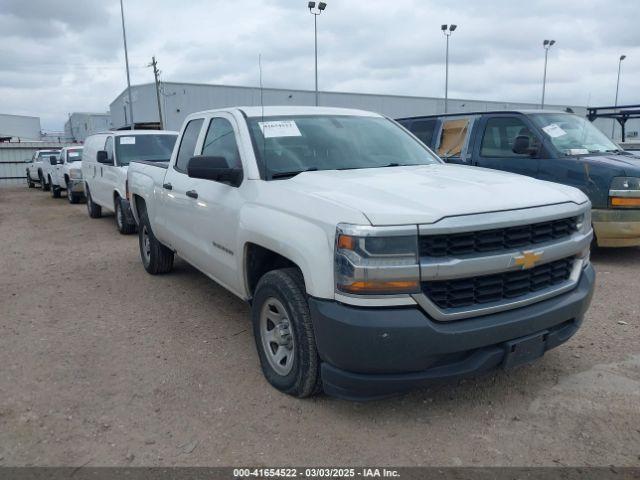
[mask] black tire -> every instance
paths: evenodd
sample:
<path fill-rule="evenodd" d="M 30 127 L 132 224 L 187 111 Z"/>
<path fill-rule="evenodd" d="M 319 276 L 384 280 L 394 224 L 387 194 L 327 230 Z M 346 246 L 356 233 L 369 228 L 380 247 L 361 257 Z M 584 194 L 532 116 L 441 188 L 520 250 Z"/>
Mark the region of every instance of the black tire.
<path fill-rule="evenodd" d="M 100 205 L 95 204 L 92 200 L 90 192 L 88 185 L 85 185 L 87 200 L 86 204 L 88 213 L 91 218 L 100 218 L 102 215 L 102 209 Z"/>
<path fill-rule="evenodd" d="M 174 252 L 159 242 L 154 235 L 149 222 L 146 211 L 142 210 L 140 213 L 139 238 L 139 244 L 141 259 L 144 267 L 147 272 L 153 275 L 167 273 L 171 271 L 173 267 L 174 257 Z"/>
<path fill-rule="evenodd" d="M 60 198 L 61 195 L 60 188 L 59 186 L 52 184 L 51 180 L 50 183 L 50 189 L 52 198 Z"/>
<path fill-rule="evenodd" d="M 116 197 L 114 203 L 115 215 L 116 221 L 116 225 L 119 232 L 124 235 L 134 234 L 136 230 L 136 225 L 128 222 L 123 208 L 122 201 L 120 197 Z"/>
<path fill-rule="evenodd" d="M 26 176 L 27 180 L 28 188 L 35 188 L 35 183 L 31 180 L 28 170 Z"/>
<path fill-rule="evenodd" d="M 252 318 L 255 341 L 263 373 L 268 382 L 275 388 L 290 395 L 300 398 L 308 397 L 320 393 L 322 389 L 320 371 L 320 361 L 317 351 L 313 327 L 307 300 L 307 295 L 302 274 L 296 267 L 269 271 L 258 282 L 252 304 Z M 275 298 L 285 309 L 290 327 L 284 330 L 293 336 L 293 357 L 291 369 L 287 374 L 278 373 L 270 363 L 263 338 L 261 323 L 263 308 L 270 308 L 270 302 Z M 277 328 L 274 324 L 273 331 Z"/>
<path fill-rule="evenodd" d="M 44 178 L 41 171 L 40 173 L 39 171 L 39 177 L 41 189 L 44 191 L 49 191 L 49 186 Z"/>
<path fill-rule="evenodd" d="M 72 191 L 71 187 L 67 181 L 66 191 L 67 189 L 67 198 L 70 204 L 75 204 L 79 203 L 81 196 L 81 195 Z"/>

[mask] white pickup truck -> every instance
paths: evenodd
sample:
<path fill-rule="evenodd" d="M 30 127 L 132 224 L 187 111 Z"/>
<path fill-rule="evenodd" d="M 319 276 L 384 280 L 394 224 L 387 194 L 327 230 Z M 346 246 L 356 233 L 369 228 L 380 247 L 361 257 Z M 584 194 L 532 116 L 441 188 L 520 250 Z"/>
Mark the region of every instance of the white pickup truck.
<path fill-rule="evenodd" d="M 70 203 L 77 203 L 84 197 L 84 186 L 82 178 L 81 162 L 83 150 L 83 146 L 69 146 L 62 149 L 56 164 L 52 166 L 49 172 L 49 182 L 52 197 L 59 198 L 62 190 L 66 190 L 67 197 Z"/>
<path fill-rule="evenodd" d="M 46 150 L 39 150 L 34 153 L 27 165 L 26 172 L 27 181 L 29 188 L 35 188 L 35 182 L 39 183 L 42 190 L 47 191 L 50 189 L 46 174 L 50 168 L 51 164 L 50 161 L 51 157 L 59 158 L 60 150 L 54 149 L 48 149 Z"/>
<path fill-rule="evenodd" d="M 264 376 L 276 389 L 301 398 L 321 391 L 344 398 L 363 399 L 389 395 L 438 380 L 478 373 L 497 367 L 511 368 L 532 361 L 570 338 L 580 326 L 591 299 L 595 274 L 588 257 L 592 235 L 589 200 L 578 189 L 517 175 L 472 167 L 446 164 L 399 124 L 377 114 L 354 110 L 311 107 L 248 107 L 209 111 L 188 115 L 168 164 L 133 162 L 127 174 L 132 211 L 139 225 L 139 244 L 143 266 L 152 275 L 171 271 L 175 253 L 251 305 L 254 336 Z"/>

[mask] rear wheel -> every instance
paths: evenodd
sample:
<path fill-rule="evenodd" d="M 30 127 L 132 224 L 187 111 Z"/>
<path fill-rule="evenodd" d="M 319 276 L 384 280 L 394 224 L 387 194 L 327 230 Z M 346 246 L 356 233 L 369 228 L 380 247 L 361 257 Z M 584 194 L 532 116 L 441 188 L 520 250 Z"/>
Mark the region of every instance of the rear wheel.
<path fill-rule="evenodd" d="M 254 336 L 263 372 L 268 382 L 277 389 L 290 395 L 301 398 L 311 396 L 321 391 L 320 364 L 302 273 L 296 267 L 270 271 L 262 277 L 258 283 L 252 304 L 252 316 Z"/>
<path fill-rule="evenodd" d="M 42 176 L 42 172 L 39 173 L 39 178 L 41 189 L 44 191 L 49 191 L 49 186 L 46 181 L 43 175 Z"/>
<path fill-rule="evenodd" d="M 155 275 L 169 272 L 173 269 L 174 254 L 171 250 L 159 242 L 153 234 L 147 214 L 143 209 L 140 213 L 139 238 L 139 245 L 142 262 L 145 269 L 148 273 Z"/>
<path fill-rule="evenodd" d="M 86 186 L 85 184 L 87 200 L 86 204 L 88 213 L 91 218 L 100 218 L 102 214 L 102 209 L 100 205 L 94 203 L 92 200 L 91 194 L 87 184 Z"/>
<path fill-rule="evenodd" d="M 135 232 L 136 225 L 128 222 L 124 210 L 123 203 L 120 197 L 116 197 L 114 204 L 115 204 L 115 211 L 116 223 L 118 231 L 122 234 L 131 234 Z"/>

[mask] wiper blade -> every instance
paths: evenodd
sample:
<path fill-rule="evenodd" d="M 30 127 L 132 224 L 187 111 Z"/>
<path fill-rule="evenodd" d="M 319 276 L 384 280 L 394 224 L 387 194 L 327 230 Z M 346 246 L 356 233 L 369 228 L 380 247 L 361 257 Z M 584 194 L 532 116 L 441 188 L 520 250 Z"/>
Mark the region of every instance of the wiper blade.
<path fill-rule="evenodd" d="M 319 169 L 316 167 L 309 167 L 311 168 L 296 171 L 282 172 L 277 172 L 272 174 L 271 177 L 273 179 L 278 179 L 291 178 L 301 173 L 312 171 L 316 171 Z"/>

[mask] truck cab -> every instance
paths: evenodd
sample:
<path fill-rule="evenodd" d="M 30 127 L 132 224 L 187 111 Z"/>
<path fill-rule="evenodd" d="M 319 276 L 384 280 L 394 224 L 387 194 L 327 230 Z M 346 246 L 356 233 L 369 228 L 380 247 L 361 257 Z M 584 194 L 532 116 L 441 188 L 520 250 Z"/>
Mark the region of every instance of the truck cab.
<path fill-rule="evenodd" d="M 59 158 L 60 150 L 54 149 L 48 149 L 46 150 L 39 150 L 34 153 L 27 166 L 26 171 L 27 182 L 30 188 L 34 187 L 36 182 L 39 183 L 43 191 L 48 191 L 50 187 L 50 183 L 48 181 L 48 174 L 51 167 L 51 157 L 55 157 L 56 161 Z"/>
<path fill-rule="evenodd" d="M 169 161 L 178 132 L 153 130 L 123 130 L 96 134 L 86 138 L 82 161 L 82 173 L 88 213 L 91 218 L 99 218 L 104 210 L 114 212 L 118 231 L 123 234 L 134 233 L 136 227 L 127 198 L 127 170 L 131 161 L 138 160 L 149 162 L 164 162 Z"/>
<path fill-rule="evenodd" d="M 592 219 L 597 245 L 603 247 L 640 246 L 640 158 L 624 151 L 586 119 L 567 112 L 544 110 L 522 110 L 518 111 L 502 111 L 402 118 L 397 121 L 449 163 L 470 165 L 511 172 L 578 188 L 588 196 L 592 204 Z"/>

